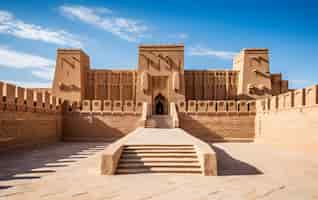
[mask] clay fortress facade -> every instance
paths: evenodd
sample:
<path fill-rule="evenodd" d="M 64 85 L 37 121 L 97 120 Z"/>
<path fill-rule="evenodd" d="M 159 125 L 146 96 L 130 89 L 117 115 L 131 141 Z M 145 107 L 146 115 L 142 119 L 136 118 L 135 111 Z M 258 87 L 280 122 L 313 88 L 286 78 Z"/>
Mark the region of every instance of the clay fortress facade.
<path fill-rule="evenodd" d="M 52 88 L 44 89 L 31 89 L 0 82 L 0 94 L 1 98 L 0 107 L 0 151 L 60 141 L 117 141 L 107 151 L 103 159 L 102 174 L 114 174 L 124 151 L 125 142 L 130 135 L 143 134 L 135 130 L 151 128 L 170 129 L 182 130 L 191 136 L 197 149 L 201 167 L 204 175 L 217 175 L 216 158 L 213 150 L 206 146 L 206 142 L 231 141 L 264 141 L 274 144 L 278 143 L 282 146 L 311 149 L 318 143 L 317 136 L 317 119 L 318 89 L 316 85 L 304 89 L 292 90 L 288 88 L 288 80 L 283 80 L 281 74 L 270 73 L 269 49 L 244 49 L 233 58 L 233 70 L 186 70 L 184 60 L 184 45 L 140 45 L 138 59 L 138 67 L 134 70 L 107 70 L 93 69 L 90 65 L 90 57 L 81 50 L 75 49 L 58 49 L 57 54 L 55 72 Z M 307 134 L 300 136 L 299 132 L 305 129 Z M 121 172 L 129 172 L 124 166 Z M 169 138 L 161 140 L 167 142 Z"/>
<path fill-rule="evenodd" d="M 131 101 L 135 102 L 140 101 L 146 102 L 152 106 L 152 113 L 155 113 L 155 108 L 158 102 L 163 103 L 164 113 L 168 114 L 168 106 L 170 102 L 178 103 L 179 101 L 200 100 L 229 100 L 254 99 L 268 95 L 277 95 L 288 91 L 288 81 L 282 80 L 281 74 L 274 74 L 270 73 L 269 64 L 269 53 L 267 49 L 244 49 L 233 59 L 233 70 L 184 70 L 184 45 L 142 45 L 139 47 L 138 64 L 137 70 L 96 70 L 90 68 L 89 58 L 82 50 L 68 50 L 62 49 L 58 50 L 55 76 L 54 80 L 52 93 L 57 96 L 72 101 L 92 100 Z"/>

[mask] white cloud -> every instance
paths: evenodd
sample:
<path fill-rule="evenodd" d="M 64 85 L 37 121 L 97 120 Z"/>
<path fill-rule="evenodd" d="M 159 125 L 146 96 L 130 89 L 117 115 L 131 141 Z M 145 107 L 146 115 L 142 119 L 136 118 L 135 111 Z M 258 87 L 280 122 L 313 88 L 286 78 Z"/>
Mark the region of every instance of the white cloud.
<path fill-rule="evenodd" d="M 190 36 L 186 33 L 178 33 L 174 34 L 170 34 L 169 36 L 170 38 L 179 39 L 183 39 L 183 40 L 188 38 Z"/>
<path fill-rule="evenodd" d="M 189 55 L 194 56 L 210 56 L 217 57 L 223 59 L 232 59 L 236 53 L 235 52 L 223 51 L 215 50 L 207 48 L 199 47 L 201 46 L 198 46 L 194 47 L 190 47 L 189 50 Z"/>
<path fill-rule="evenodd" d="M 77 19 L 85 23 L 93 25 L 106 31 L 111 33 L 116 36 L 120 37 L 122 39 L 132 42 L 134 42 L 145 35 L 145 33 L 148 29 L 148 27 L 142 23 L 142 22 L 126 18 L 120 17 L 115 17 L 112 13 L 112 11 L 106 8 L 100 8 L 88 7 L 77 5 L 66 5 L 59 7 L 62 14 L 69 17 L 73 19 Z"/>
<path fill-rule="evenodd" d="M 51 88 L 52 84 L 51 86 L 52 83 L 48 81 L 46 82 L 31 82 L 23 81 L 7 80 L 0 80 L 4 82 L 13 84 L 19 86 L 26 88 Z"/>
<path fill-rule="evenodd" d="M 4 67 L 20 69 L 30 69 L 31 74 L 35 77 L 39 78 L 46 81 L 50 81 L 53 80 L 55 61 L 47 58 L 35 55 L 20 52 L 4 47 L 0 46 L 0 67 Z M 25 84 L 22 85 L 28 85 L 24 83 L 26 82 L 21 82 Z"/>
<path fill-rule="evenodd" d="M 55 61 L 54 61 L 50 59 L 35 55 L 24 53 L 9 49 L 5 47 L 0 46 L 0 66 L 6 67 L 17 68 L 43 68 L 53 66 L 55 65 Z"/>
<path fill-rule="evenodd" d="M 40 69 L 32 70 L 31 72 L 33 76 L 37 77 L 44 80 L 53 80 L 54 72 L 54 68 L 42 68 Z"/>
<path fill-rule="evenodd" d="M 54 44 L 66 46 L 77 47 L 82 47 L 81 43 L 76 36 L 66 31 L 62 30 L 53 30 L 36 25 L 26 23 L 21 20 L 15 18 L 13 14 L 9 12 L 0 10 L 0 33 L 5 34 L 11 35 L 19 38 L 26 39 L 41 41 Z"/>

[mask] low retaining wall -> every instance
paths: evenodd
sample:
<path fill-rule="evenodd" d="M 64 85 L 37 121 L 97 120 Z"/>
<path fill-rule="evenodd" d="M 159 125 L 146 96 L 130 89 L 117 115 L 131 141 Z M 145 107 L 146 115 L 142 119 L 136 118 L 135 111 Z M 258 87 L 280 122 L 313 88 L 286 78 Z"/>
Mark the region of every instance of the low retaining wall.
<path fill-rule="evenodd" d="M 82 141 L 113 141 L 122 137 L 126 135 L 136 129 L 137 127 L 142 126 L 141 114 L 130 114 L 126 113 L 118 114 L 89 113 L 82 113 L 77 112 L 73 113 L 63 114 L 63 140 Z"/>
<path fill-rule="evenodd" d="M 180 127 L 189 133 L 207 142 L 228 141 L 253 141 L 255 134 L 255 101 L 191 101 L 185 102 L 178 102 L 179 119 Z"/>
<path fill-rule="evenodd" d="M 61 119 L 60 115 L 45 113 L 19 112 L 0 112 L 0 152 L 19 148 L 30 147 L 51 143 L 58 141 L 61 137 L 62 128 Z"/>
<path fill-rule="evenodd" d="M 64 102 L 65 109 L 63 115 L 63 140 L 72 141 L 114 141 L 124 136 L 133 131 L 138 127 L 144 127 L 145 121 L 143 114 L 148 111 L 143 109 L 145 107 L 142 102 L 126 101 L 96 100 L 85 100 L 81 102 Z"/>
<path fill-rule="evenodd" d="M 230 115 L 225 114 L 219 115 L 214 115 L 192 114 L 180 114 L 179 117 L 180 123 L 180 127 L 196 137 L 208 142 L 227 141 L 253 141 L 255 134 L 255 124 L 254 126 L 255 115 L 232 114 Z"/>

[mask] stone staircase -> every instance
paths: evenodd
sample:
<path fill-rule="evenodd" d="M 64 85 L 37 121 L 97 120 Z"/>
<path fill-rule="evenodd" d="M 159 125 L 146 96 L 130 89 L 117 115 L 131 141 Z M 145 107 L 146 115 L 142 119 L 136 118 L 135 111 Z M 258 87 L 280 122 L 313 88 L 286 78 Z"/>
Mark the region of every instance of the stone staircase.
<path fill-rule="evenodd" d="M 194 174 L 201 174 L 202 170 L 199 162 L 195 148 L 191 145 L 125 145 L 122 153 L 116 170 L 116 174 L 126 174 L 149 173 L 171 173 Z"/>
<path fill-rule="evenodd" d="M 145 128 L 173 128 L 172 122 L 172 118 L 168 115 L 153 115 L 147 119 L 146 122 Z"/>

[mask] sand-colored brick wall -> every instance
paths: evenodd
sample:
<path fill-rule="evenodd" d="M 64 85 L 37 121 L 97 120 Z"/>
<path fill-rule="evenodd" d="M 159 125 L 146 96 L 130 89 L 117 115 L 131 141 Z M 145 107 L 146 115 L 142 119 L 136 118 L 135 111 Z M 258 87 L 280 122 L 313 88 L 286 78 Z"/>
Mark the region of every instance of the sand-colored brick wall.
<path fill-rule="evenodd" d="M 142 102 L 127 101 L 114 100 L 116 101 L 106 100 L 98 100 L 84 100 L 81 102 L 64 103 L 65 109 L 63 115 L 63 140 L 74 141 L 113 141 L 122 137 L 136 129 L 138 126 L 143 126 L 141 118 L 142 118 Z"/>
<path fill-rule="evenodd" d="M 86 92 L 85 99 L 108 100 L 135 100 L 136 87 L 137 73 L 135 70 L 98 70 L 94 69 L 87 72 L 87 79 Z"/>
<path fill-rule="evenodd" d="M 183 101 L 178 102 L 177 107 L 178 105 L 180 127 L 195 136 L 206 141 L 252 141 L 254 138 L 255 129 L 254 125 L 255 119 L 255 101 L 248 101 L 244 100 L 238 101 L 196 101 L 192 100 L 187 102 Z"/>
<path fill-rule="evenodd" d="M 19 148 L 30 147 L 55 142 L 61 138 L 62 128 L 61 105 L 57 102 L 55 97 L 44 91 L 28 89 L 5 83 L 0 82 L 0 152 Z"/>
<path fill-rule="evenodd" d="M 55 142 L 60 140 L 62 131 L 61 116 L 56 114 L 46 113 L 24 112 L 0 112 L 0 152 L 18 148 L 31 147 Z"/>
<path fill-rule="evenodd" d="M 286 148 L 291 150 L 295 150 L 308 153 L 313 152 L 318 153 L 317 145 L 318 143 L 318 102 L 316 101 L 318 98 L 318 86 L 313 86 L 303 89 L 297 90 L 280 95 L 276 98 L 258 100 L 257 114 L 255 120 L 256 141 L 274 145 L 281 148 Z M 286 104 L 286 95 L 289 99 Z M 294 104 L 289 104 L 288 102 L 294 102 Z M 263 105 L 270 105 L 268 106 L 261 106 Z"/>
<path fill-rule="evenodd" d="M 256 141 L 261 142 L 268 143 L 276 146 L 299 151 L 306 152 L 311 152 L 313 151 L 318 152 L 317 146 L 318 142 L 318 106 L 313 107 L 303 108 L 298 108 L 275 112 L 269 113 L 258 113 L 256 117 Z"/>
<path fill-rule="evenodd" d="M 235 99 L 237 96 L 237 85 L 239 73 L 238 71 L 226 70 L 185 70 L 184 74 L 185 78 L 185 96 L 186 100 L 214 100 Z"/>
<path fill-rule="evenodd" d="M 74 141 L 113 141 L 122 137 L 126 135 L 134 130 L 139 126 L 140 126 L 141 114 L 114 114 L 92 113 L 71 113 L 63 115 L 63 140 Z"/>
<path fill-rule="evenodd" d="M 180 123 L 180 127 L 188 132 L 193 135 L 205 141 L 252 141 L 254 138 L 254 123 L 255 115 L 231 114 L 209 115 L 195 114 L 180 114 L 179 117 Z"/>

